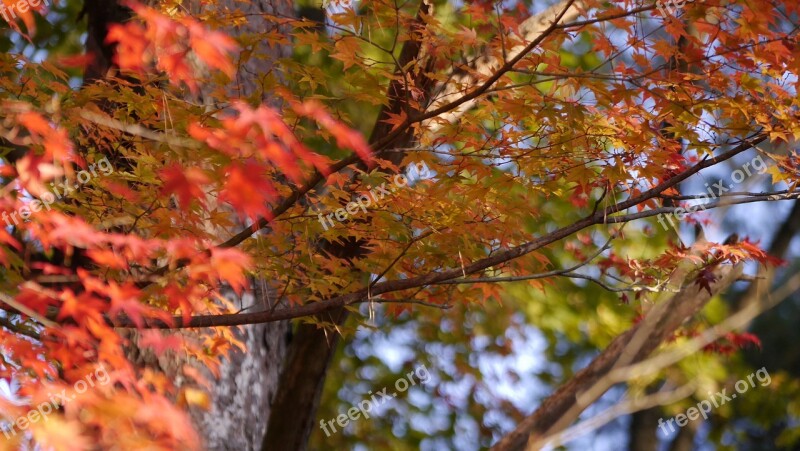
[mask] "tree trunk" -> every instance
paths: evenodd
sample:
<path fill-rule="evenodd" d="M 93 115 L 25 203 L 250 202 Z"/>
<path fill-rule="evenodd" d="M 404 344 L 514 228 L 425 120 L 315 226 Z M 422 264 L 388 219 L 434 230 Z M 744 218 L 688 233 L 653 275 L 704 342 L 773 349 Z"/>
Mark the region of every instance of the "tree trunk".
<path fill-rule="evenodd" d="M 687 427 L 679 429 L 677 435 L 669 446 L 669 451 L 692 451 L 694 448 L 694 442 L 695 430 L 691 426 L 691 421 Z"/>
<path fill-rule="evenodd" d="M 271 413 L 271 406 L 278 388 L 281 373 L 291 335 L 291 324 L 288 320 L 274 323 L 249 325 L 237 330 L 246 345 L 246 352 L 237 351 L 221 364 L 219 378 L 214 384 L 212 392 L 212 408 L 208 411 L 194 410 L 192 415 L 207 448 L 211 450 L 260 450 Z M 270 46 L 263 40 L 255 44 L 252 54 L 257 56 L 237 65 L 238 71 L 232 86 L 229 90 L 231 97 L 247 97 L 254 96 L 263 102 L 277 106 L 274 99 L 270 99 L 264 91 L 261 82 L 262 77 L 274 73 L 273 61 L 289 54 L 291 50 L 285 46 Z M 293 3 L 287 0 L 252 0 L 245 2 L 234 0 L 221 0 L 217 2 L 219 11 L 235 11 L 248 19 L 245 23 L 226 30 L 232 37 L 253 33 L 264 33 L 275 27 L 260 14 L 266 14 L 290 17 L 294 15 Z M 240 307 L 253 311 L 270 308 L 268 288 L 257 280 L 253 285 L 253 297 L 240 302 Z M 279 416 L 291 416 L 289 412 L 282 412 Z M 229 233 L 220 238 L 228 239 Z M 201 2 L 194 0 L 193 5 Z"/>
<path fill-rule="evenodd" d="M 657 451 L 659 443 L 657 436 L 655 432 L 658 427 L 658 421 L 662 414 L 661 407 L 654 407 L 631 414 L 631 423 L 629 427 L 629 442 L 628 451 Z"/>
<path fill-rule="evenodd" d="M 256 450 L 261 448 L 271 410 L 271 403 L 277 390 L 281 368 L 286 355 L 291 328 L 288 321 L 274 323 L 251 325 L 240 328 L 234 331 L 246 345 L 246 352 L 235 352 L 221 363 L 219 379 L 212 377 L 207 369 L 203 371 L 211 382 L 212 405 L 208 411 L 193 408 L 190 413 L 204 445 L 211 450 Z M 84 78 L 86 83 L 102 78 L 111 66 L 112 49 L 104 42 L 108 24 L 126 20 L 131 14 L 118 0 L 86 0 L 84 12 L 88 20 L 87 50 L 96 56 L 94 64 L 88 68 Z M 274 74 L 271 56 L 275 59 L 285 56 L 290 49 L 279 46 L 269 46 L 264 41 L 254 44 L 253 53 L 261 57 L 240 62 L 238 72 L 228 91 L 232 97 L 244 97 L 252 95 L 264 102 L 271 103 L 262 88 L 261 78 L 267 74 Z M 290 17 L 294 14 L 293 3 L 287 0 L 251 0 L 247 2 L 232 0 L 219 0 L 216 7 L 221 13 L 237 11 L 247 19 L 246 23 L 224 30 L 234 37 L 247 33 L 264 33 L 275 27 L 261 15 L 272 14 Z M 136 348 L 137 334 L 131 331 L 130 359 L 136 364 L 160 369 L 173 378 L 178 387 L 184 382 L 178 371 L 185 362 L 181 357 L 164 355 L 158 357 L 148 350 Z M 254 281 L 251 292 L 240 299 L 234 299 L 239 307 L 257 311 L 255 306 L 263 308 L 268 305 L 268 288 L 260 281 Z M 200 12 L 200 0 L 182 5 L 194 13 Z M 222 231 L 220 239 L 226 239 L 230 236 Z M 178 333 L 193 334 L 192 330 Z"/>
<path fill-rule="evenodd" d="M 241 333 L 246 345 L 246 352 L 237 351 L 221 364 L 219 379 L 214 382 L 212 393 L 212 408 L 207 411 L 196 409 L 190 412 L 208 450 L 259 450 L 266 432 L 266 426 L 271 413 L 271 405 L 276 392 L 290 334 L 290 323 L 286 321 L 246 326 Z M 279 416 L 288 416 L 287 412 Z"/>

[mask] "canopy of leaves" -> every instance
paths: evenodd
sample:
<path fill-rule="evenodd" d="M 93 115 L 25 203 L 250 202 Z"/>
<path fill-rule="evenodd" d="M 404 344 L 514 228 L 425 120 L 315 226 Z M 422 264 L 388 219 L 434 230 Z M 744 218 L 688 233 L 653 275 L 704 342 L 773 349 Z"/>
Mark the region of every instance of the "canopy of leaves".
<path fill-rule="evenodd" d="M 83 51 L 75 26 L 81 2 L 69 1 L 43 16 L 31 11 L 5 31 L 0 58 L 0 135 L 3 148 L 0 247 L 0 378 L 13 382 L 13 398 L 0 398 L 0 415 L 16 430 L 7 447 L 166 449 L 203 447 L 185 410 L 206 407 L 208 381 L 190 364 L 180 369 L 186 385 L 128 360 L 129 327 L 144 329 L 138 344 L 168 358 L 180 354 L 213 370 L 231 349 L 242 347 L 227 326 L 288 319 L 316 322 L 311 315 L 344 307 L 359 314 L 352 322 L 328 330 L 352 339 L 335 361 L 319 417 L 327 420 L 424 362 L 433 378 L 332 438 L 315 431 L 313 448 L 365 445 L 377 449 L 490 446 L 534 408 L 551 387 L 559 386 L 669 293 L 674 273 L 712 293 L 717 267 L 745 262 L 776 265 L 755 240 L 683 243 L 675 233 L 682 223 L 714 225 L 713 209 L 728 205 L 796 199 L 799 176 L 794 152 L 780 152 L 800 138 L 798 3 L 758 0 L 684 4 L 679 17 L 663 17 L 651 2 L 566 0 L 543 13 L 526 2 L 393 2 L 378 0 L 327 5 L 325 23 L 263 14 L 276 28 L 233 38 L 226 33 L 247 18 L 228 8 L 183 8 L 178 0 L 151 6 L 130 2 L 135 19 L 109 27 L 107 42 L 115 45 L 115 70 L 81 86 L 80 78 L 96 56 Z M 693 397 L 664 407 L 670 417 L 753 370 L 737 349 L 757 341 L 748 334 L 734 333 L 670 368 L 629 381 L 631 393 L 640 394 L 661 383 L 699 382 Z M 799 384 L 777 364 L 771 387 L 717 411 L 709 439 L 721 443 L 747 431 L 724 420 L 744 417 L 754 429 L 797 417 Z M 259 75 L 259 91 L 239 96 L 236 71 L 246 60 L 273 57 L 256 53 L 261 43 L 292 46 L 292 54 L 272 62 L 273 72 Z M 725 319 L 736 308 L 716 296 L 699 317 L 687 322 L 663 348 L 675 348 Z M 753 189 L 722 192 L 694 182 L 717 170 L 731 187 L 732 162 L 753 162 L 760 156 L 764 171 L 752 166 Z M 252 293 L 252 280 L 264 281 L 280 297 L 269 312 L 236 312 L 231 299 Z M 18 419 L 64 390 L 55 412 L 21 431 Z M 77 384 L 99 370 L 108 371 L 109 382 L 79 393 Z M 782 426 L 774 435 L 786 447 L 800 439 L 797 430 Z M 363 209 L 351 203 L 381 187 L 389 190 Z M 345 258 L 330 249 L 358 242 L 358 258 Z M 409 168 L 426 167 L 425 177 L 397 178 Z M 195 334 L 154 330 L 208 325 Z M 652 218 L 665 213 L 676 225 L 664 228 Z M 700 202 L 708 212 L 685 213 Z"/>

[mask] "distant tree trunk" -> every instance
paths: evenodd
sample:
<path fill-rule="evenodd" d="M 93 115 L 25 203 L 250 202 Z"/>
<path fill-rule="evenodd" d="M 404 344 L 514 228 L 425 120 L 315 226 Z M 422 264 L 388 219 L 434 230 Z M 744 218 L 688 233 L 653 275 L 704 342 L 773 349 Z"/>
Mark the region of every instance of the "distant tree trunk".
<path fill-rule="evenodd" d="M 656 407 L 636 412 L 631 415 L 631 423 L 629 429 L 629 442 L 628 451 L 657 451 L 659 442 L 655 431 L 657 430 L 658 420 L 661 416 L 661 411 L 660 407 Z"/>
<path fill-rule="evenodd" d="M 246 346 L 246 352 L 236 352 L 221 363 L 219 378 L 215 380 L 206 372 L 212 383 L 212 405 L 209 411 L 193 409 L 190 413 L 206 447 L 211 450 L 260 450 L 271 411 L 271 403 L 277 390 L 281 368 L 287 352 L 287 343 L 290 336 L 290 322 L 285 322 L 251 325 L 236 331 Z M 85 72 L 86 83 L 103 77 L 111 66 L 112 50 L 104 42 L 108 24 L 126 20 L 131 14 L 116 0 L 86 0 L 84 12 L 88 20 L 87 50 L 95 54 L 95 63 Z M 263 91 L 261 80 L 266 74 L 274 74 L 273 63 L 269 57 L 280 58 L 291 50 L 280 46 L 269 46 L 264 42 L 258 42 L 253 53 L 261 57 L 241 62 L 236 78 L 229 88 L 230 97 L 243 97 L 254 93 L 267 103 L 271 101 Z M 240 11 L 247 20 L 244 24 L 225 30 L 234 37 L 246 33 L 264 33 L 275 27 L 261 15 L 274 14 L 289 17 L 293 15 L 293 4 L 287 0 L 252 0 L 245 2 L 233 0 L 220 0 L 215 7 L 220 11 Z M 157 357 L 151 352 L 136 348 L 136 333 L 130 333 L 133 345 L 129 352 L 131 359 L 138 365 L 157 368 L 174 377 L 177 385 L 183 383 L 177 372 L 186 361 L 178 358 Z M 251 293 L 236 301 L 240 307 L 251 307 L 249 311 L 256 311 L 255 307 L 267 307 L 268 287 L 261 281 L 253 281 Z M 199 12 L 200 0 L 183 5 L 193 12 Z M 220 238 L 226 239 L 225 230 Z"/>
<path fill-rule="evenodd" d="M 694 441 L 695 431 L 691 424 L 686 427 L 679 429 L 677 435 L 670 444 L 669 451 L 692 451 L 694 448 Z"/>

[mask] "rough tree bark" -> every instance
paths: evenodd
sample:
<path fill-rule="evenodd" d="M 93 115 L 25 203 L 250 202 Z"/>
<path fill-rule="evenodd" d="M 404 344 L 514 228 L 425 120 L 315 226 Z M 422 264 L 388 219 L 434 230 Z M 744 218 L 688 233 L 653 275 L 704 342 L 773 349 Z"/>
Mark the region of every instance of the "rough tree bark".
<path fill-rule="evenodd" d="M 237 331 L 246 345 L 247 352 L 236 352 L 221 364 L 219 379 L 212 383 L 212 405 L 210 411 L 192 410 L 191 414 L 206 447 L 215 450 L 253 450 L 260 449 L 271 412 L 271 402 L 277 389 L 281 365 L 287 353 L 287 342 L 290 335 L 290 325 L 287 321 L 265 324 L 248 325 Z M 86 71 L 86 83 L 102 78 L 112 65 L 112 50 L 104 42 L 108 24 L 126 20 L 131 14 L 116 0 L 86 0 L 84 12 L 88 20 L 87 50 L 96 55 L 95 63 Z M 240 62 L 237 76 L 229 89 L 231 96 L 260 95 L 262 101 L 269 103 L 268 93 L 263 92 L 261 78 L 273 72 L 273 63 L 269 57 L 275 59 L 286 55 L 290 50 L 280 46 L 269 46 L 264 42 L 255 43 L 255 53 L 264 57 Z M 288 17 L 293 15 L 293 4 L 287 0 L 254 0 L 247 2 L 220 0 L 215 7 L 220 11 L 240 11 L 247 19 L 245 23 L 227 30 L 233 37 L 245 33 L 263 33 L 274 27 L 261 14 L 277 14 Z M 137 364 L 156 367 L 175 377 L 179 386 L 182 382 L 176 372 L 184 362 L 179 356 L 157 358 L 153 353 L 132 347 L 129 354 Z M 267 306 L 268 290 L 261 281 L 253 281 L 251 293 L 235 301 L 241 308 Z M 200 11 L 200 0 L 182 5 L 195 13 Z M 132 343 L 136 342 L 136 333 L 131 333 Z M 227 234 L 220 237 L 224 239 L 231 235 Z M 292 415 L 288 411 L 281 415 Z"/>
<path fill-rule="evenodd" d="M 271 404 L 278 389 L 280 373 L 287 353 L 291 332 L 291 325 L 288 320 L 269 324 L 246 325 L 242 332 L 246 348 L 245 352 L 236 351 L 220 368 L 221 376 L 212 390 L 213 402 L 211 411 L 194 411 L 193 416 L 209 450 L 259 450 L 272 412 Z M 284 46 L 269 46 L 264 40 L 254 44 L 253 54 L 262 56 L 240 62 L 235 82 L 230 91 L 232 96 L 249 96 L 254 94 L 266 103 L 276 104 L 263 89 L 262 78 L 274 72 L 273 60 L 289 55 L 291 50 Z M 293 3 L 287 0 L 254 0 L 247 2 L 232 0 L 219 0 L 216 7 L 221 11 L 228 10 L 243 14 L 247 21 L 243 24 L 226 30 L 231 36 L 252 33 L 264 33 L 275 27 L 262 14 L 290 17 L 294 15 Z M 239 303 L 241 308 L 257 306 L 255 311 L 269 308 L 267 286 L 258 281 L 254 281 L 252 298 Z M 292 412 L 280 412 L 278 416 L 292 416 Z M 193 1 L 194 9 L 198 8 L 199 1 Z M 231 236 L 231 231 L 227 231 L 223 238 Z"/>

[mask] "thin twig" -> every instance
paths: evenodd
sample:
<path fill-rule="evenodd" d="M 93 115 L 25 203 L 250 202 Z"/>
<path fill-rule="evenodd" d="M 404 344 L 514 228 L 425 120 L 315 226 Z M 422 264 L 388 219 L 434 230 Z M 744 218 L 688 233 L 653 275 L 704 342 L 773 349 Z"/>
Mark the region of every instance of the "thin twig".
<path fill-rule="evenodd" d="M 20 327 L 22 325 L 12 323 L 9 319 L 4 317 L 0 317 L 0 326 L 4 327 L 9 330 L 16 334 L 20 334 L 39 341 L 41 340 L 40 334 L 32 330 Z"/>
<path fill-rule="evenodd" d="M 609 408 L 594 417 L 580 422 L 558 433 L 545 438 L 532 444 L 529 448 L 536 449 L 548 449 L 565 444 L 579 437 L 587 434 L 620 417 L 658 406 L 668 405 L 686 398 L 694 392 L 697 386 L 697 381 L 693 380 L 672 391 L 661 391 L 639 398 L 628 399 Z"/>
<path fill-rule="evenodd" d="M 606 250 L 610 249 L 610 243 L 616 236 L 612 236 L 601 248 L 585 260 L 573 266 L 568 268 L 550 271 L 536 274 L 521 276 L 495 277 L 486 277 L 470 279 L 456 279 L 433 283 L 432 285 L 462 284 L 477 283 L 509 282 L 531 280 L 546 278 L 564 275 L 582 267 L 588 264 L 600 255 Z"/>

